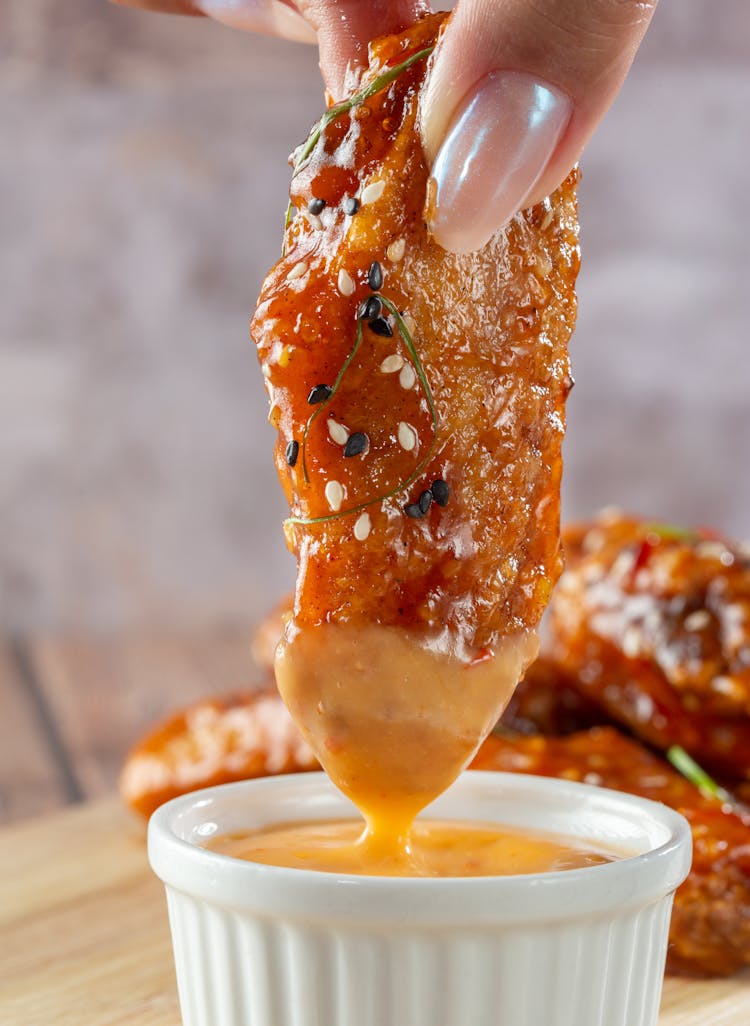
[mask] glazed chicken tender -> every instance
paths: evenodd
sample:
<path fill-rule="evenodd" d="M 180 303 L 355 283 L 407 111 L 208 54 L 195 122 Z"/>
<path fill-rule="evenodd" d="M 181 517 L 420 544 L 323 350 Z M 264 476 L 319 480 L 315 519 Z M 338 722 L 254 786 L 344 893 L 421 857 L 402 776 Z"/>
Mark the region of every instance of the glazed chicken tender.
<path fill-rule="evenodd" d="M 519 215 L 478 254 L 458 256 L 443 251 L 430 237 L 423 218 L 429 178 L 416 127 L 419 91 L 428 61 L 423 58 L 397 76 L 391 85 L 331 122 L 292 181 L 291 196 L 297 211 L 286 232 L 285 253 L 264 284 L 252 328 L 271 401 L 270 421 L 279 431 L 275 462 L 294 518 L 286 533 L 299 565 L 294 613 L 297 623 L 376 622 L 428 631 L 447 628 L 475 651 L 493 645 L 501 635 L 537 624 L 561 567 L 559 540 L 559 488 L 565 397 L 571 384 L 567 347 L 576 312 L 574 283 L 579 263 L 574 176 L 548 201 Z M 434 43 L 440 19 L 432 16 L 403 35 L 376 42 L 362 86 Z"/>
<path fill-rule="evenodd" d="M 693 837 L 693 862 L 689 876 L 676 892 L 671 923 L 667 967 L 669 972 L 696 975 L 727 975 L 750 963 L 750 812 L 743 808 L 732 807 L 715 798 L 704 796 L 665 762 L 638 743 L 611 727 L 599 727 L 558 738 L 497 736 L 486 739 L 472 767 L 477 769 L 519 772 L 570 779 L 635 794 L 670 805 L 688 819 Z"/>
<path fill-rule="evenodd" d="M 728 781 L 750 780 L 750 554 L 746 548 L 706 531 L 693 531 L 643 520 L 612 511 L 591 522 L 565 528 L 568 565 L 551 603 L 547 654 L 585 702 L 597 706 L 602 716 L 621 723 L 646 742 L 664 750 L 675 744 L 684 748 L 703 765 Z"/>
<path fill-rule="evenodd" d="M 308 741 L 335 782 L 364 809 L 387 797 L 388 822 L 404 821 L 451 782 L 488 732 L 537 649 L 535 630 L 560 571 L 559 494 L 565 399 L 571 384 L 567 347 L 575 316 L 574 280 L 579 266 L 574 173 L 548 201 L 519 214 L 478 253 L 458 256 L 443 251 L 431 238 L 424 219 L 432 190 L 418 132 L 420 90 L 443 15 L 426 17 L 406 33 L 372 43 L 369 64 L 348 103 L 330 113 L 293 157 L 292 204 L 282 256 L 264 283 L 252 328 L 268 390 L 271 422 L 277 429 L 276 465 L 291 508 L 285 536 L 299 563 L 294 606 L 276 662 L 278 687 Z M 423 769 L 404 754 L 415 743 L 425 755 Z"/>

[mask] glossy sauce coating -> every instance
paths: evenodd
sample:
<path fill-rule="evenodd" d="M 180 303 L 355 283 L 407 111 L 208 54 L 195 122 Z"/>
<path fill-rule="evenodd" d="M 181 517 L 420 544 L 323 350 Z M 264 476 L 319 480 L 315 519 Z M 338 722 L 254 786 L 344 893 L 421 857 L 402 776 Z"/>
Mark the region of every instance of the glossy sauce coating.
<path fill-rule="evenodd" d="M 495 721 L 537 648 L 535 630 L 560 569 L 559 492 L 565 399 L 571 383 L 566 346 L 575 315 L 574 282 L 578 266 L 575 173 L 548 201 L 520 214 L 478 254 L 450 255 L 431 241 L 425 223 L 429 176 L 417 128 L 420 88 L 443 15 L 427 17 L 405 33 L 375 41 L 359 88 L 367 89 L 390 69 L 405 65 L 387 85 L 332 117 L 295 157 L 291 194 L 295 210 L 285 235 L 284 253 L 264 284 L 252 326 L 271 404 L 270 421 L 277 429 L 276 464 L 291 507 L 285 535 L 299 562 L 294 607 L 275 660 L 278 687 L 302 733 L 332 778 L 362 809 L 373 845 L 404 847 L 411 818 L 459 774 Z"/>
<path fill-rule="evenodd" d="M 664 749 L 676 744 L 685 748 L 703 765 L 730 779 L 750 776 L 750 552 L 708 531 L 687 531 L 609 512 L 594 522 L 566 529 L 568 564 L 551 603 L 547 653 L 587 703 L 599 708 L 603 716 L 624 724 L 646 742 Z"/>
<path fill-rule="evenodd" d="M 373 851 L 360 822 L 344 820 L 282 824 L 256 831 L 224 836 L 208 842 L 207 847 L 216 852 L 250 861 L 291 868 L 360 875 L 426 877 L 464 877 L 512 875 L 550 872 L 581 868 L 611 861 L 618 856 L 581 841 L 537 833 L 522 832 L 495 824 L 470 821 L 418 820 L 413 827 L 407 851 Z"/>
<path fill-rule="evenodd" d="M 285 235 L 286 252 L 264 282 L 252 328 L 269 393 L 271 423 L 277 428 L 276 465 L 293 514 L 305 519 L 331 515 L 340 499 L 339 516 L 319 524 L 288 524 L 287 540 L 298 561 L 294 624 L 374 622 L 426 632 L 449 632 L 465 648 L 480 652 L 508 633 L 536 627 L 561 567 L 559 536 L 560 448 L 564 430 L 564 401 L 571 384 L 567 347 L 576 311 L 574 284 L 579 264 L 574 173 L 550 199 L 518 216 L 480 252 L 462 257 L 444 252 L 429 236 L 423 219 L 428 176 L 416 126 L 419 90 L 427 65 L 423 59 L 401 74 L 389 88 L 336 119 L 324 132 L 306 167 L 293 177 L 291 195 L 298 211 Z M 359 310 L 375 294 L 367 280 L 375 263 L 384 277 L 378 293 L 402 311 L 435 405 L 436 431 L 426 392 L 392 312 L 380 311 L 392 336 L 381 335 L 362 319 L 362 342 L 335 395 L 320 410 L 303 446 L 306 425 L 316 409 L 307 399 L 318 384 L 332 386 L 356 343 Z M 434 42 L 442 16 L 426 18 L 406 34 L 376 41 L 363 83 Z M 419 518 L 404 514 L 438 480 L 450 489 L 446 506 L 433 500 Z M 343 433 L 365 433 L 368 445 L 362 454 L 346 458 Z M 427 463 L 409 487 L 399 488 L 427 456 Z M 326 201 L 319 215 L 308 214 L 313 199 Z M 287 460 L 293 442 L 300 446 L 293 467 Z M 346 200 L 360 203 L 353 216 L 345 212 Z"/>

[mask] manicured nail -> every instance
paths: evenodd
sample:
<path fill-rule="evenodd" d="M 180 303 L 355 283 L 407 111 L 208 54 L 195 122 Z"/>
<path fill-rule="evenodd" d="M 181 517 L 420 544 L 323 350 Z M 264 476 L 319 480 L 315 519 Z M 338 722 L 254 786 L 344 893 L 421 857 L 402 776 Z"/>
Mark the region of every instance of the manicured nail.
<path fill-rule="evenodd" d="M 300 42 L 315 43 L 317 39 L 315 31 L 309 23 L 296 11 L 278 0 L 195 0 L 202 12 L 229 26 L 257 32 L 263 32 Z"/>
<path fill-rule="evenodd" d="M 438 242 L 446 249 L 457 252 L 471 252 L 480 248 L 519 210 L 544 171 L 570 118 L 571 104 L 565 94 L 525 73 L 507 71 L 490 73 L 483 78 L 455 114 L 432 168 L 435 183 L 434 202 L 430 226 Z"/>

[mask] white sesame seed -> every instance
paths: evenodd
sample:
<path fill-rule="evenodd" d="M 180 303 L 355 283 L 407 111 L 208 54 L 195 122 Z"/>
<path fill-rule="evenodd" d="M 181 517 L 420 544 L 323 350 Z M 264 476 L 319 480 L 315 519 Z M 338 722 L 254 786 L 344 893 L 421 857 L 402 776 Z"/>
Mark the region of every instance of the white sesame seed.
<path fill-rule="evenodd" d="M 688 631 L 697 631 L 701 630 L 709 625 L 711 621 L 710 614 L 705 610 L 697 610 L 688 615 L 684 622 L 684 628 Z"/>
<path fill-rule="evenodd" d="M 705 540 L 696 545 L 695 552 L 701 559 L 714 559 L 723 562 L 722 558 L 727 551 L 725 546 L 719 542 L 712 540 Z"/>
<path fill-rule="evenodd" d="M 345 426 L 332 418 L 328 418 L 327 423 L 328 431 L 331 438 L 338 445 L 345 445 L 349 437 L 349 432 Z"/>
<path fill-rule="evenodd" d="M 298 261 L 290 270 L 287 275 L 287 280 L 291 281 L 301 277 L 307 270 L 307 264 L 303 261 Z"/>
<path fill-rule="evenodd" d="M 640 631 L 636 626 L 632 625 L 625 630 L 622 641 L 622 648 L 625 656 L 630 659 L 638 658 L 641 649 L 640 638 Z"/>
<path fill-rule="evenodd" d="M 639 722 L 645 723 L 652 718 L 654 711 L 654 703 L 652 698 L 646 693 L 641 693 L 636 697 L 634 710 L 636 718 Z"/>
<path fill-rule="evenodd" d="M 396 263 L 402 259 L 405 253 L 406 241 L 404 238 L 399 238 L 392 241 L 388 246 L 386 250 L 386 256 L 389 261 Z"/>
<path fill-rule="evenodd" d="M 545 214 L 540 224 L 540 229 L 543 231 L 547 229 L 551 224 L 553 220 L 554 215 L 552 210 L 550 208 Z"/>
<path fill-rule="evenodd" d="M 416 374 L 412 365 L 407 363 L 402 367 L 399 377 L 399 382 L 402 388 L 409 390 L 414 386 L 416 379 Z"/>
<path fill-rule="evenodd" d="M 298 292 L 301 292 L 305 290 L 309 282 L 310 275 L 307 273 L 302 276 L 298 277 L 290 283 L 290 288 Z M 295 325 L 295 333 L 299 328 Z"/>
<path fill-rule="evenodd" d="M 325 486 L 324 494 L 329 506 L 334 513 L 340 510 L 344 497 L 344 490 L 341 484 L 337 481 L 331 480 Z"/>
<path fill-rule="evenodd" d="M 402 320 L 407 331 L 412 338 L 413 338 L 416 332 L 416 326 L 415 322 L 413 318 L 407 311 L 402 314 Z"/>
<path fill-rule="evenodd" d="M 343 268 L 341 268 L 338 273 L 337 284 L 338 289 L 341 294 L 347 297 L 352 295 L 355 289 L 355 283 L 347 271 Z"/>
<path fill-rule="evenodd" d="M 360 201 L 361 205 L 366 205 L 377 201 L 382 195 L 385 189 L 385 180 L 381 180 L 368 183 L 362 190 L 360 197 Z"/>
<path fill-rule="evenodd" d="M 270 366 L 265 362 L 262 367 L 262 373 L 265 378 L 269 379 L 272 373 Z"/>
<path fill-rule="evenodd" d="M 718 675 L 711 682 L 711 689 L 716 693 L 740 699 L 743 697 L 744 691 L 741 684 L 737 680 L 730 676 L 724 675 Z"/>
<path fill-rule="evenodd" d="M 303 216 L 312 227 L 317 230 L 322 230 L 323 225 L 320 217 L 311 213 L 309 210 L 305 209 L 301 212 Z"/>
<path fill-rule="evenodd" d="M 590 771 L 585 774 L 582 782 L 594 786 L 601 786 L 603 783 L 603 779 L 600 773 Z"/>
<path fill-rule="evenodd" d="M 380 367 L 381 372 L 388 374 L 399 372 L 404 365 L 404 359 L 398 354 L 391 354 L 384 359 L 381 364 Z"/>
<path fill-rule="evenodd" d="M 356 521 L 354 527 L 354 537 L 359 541 L 363 541 L 368 537 L 371 530 L 371 520 L 369 515 L 367 512 L 363 512 Z"/>
<path fill-rule="evenodd" d="M 418 438 L 416 430 L 408 423 L 401 421 L 398 427 L 398 441 L 402 448 L 407 451 L 412 451 L 416 446 Z"/>
<path fill-rule="evenodd" d="M 602 524 L 612 523 L 622 518 L 624 515 L 622 508 L 615 505 L 609 505 L 600 510 L 598 518 Z"/>

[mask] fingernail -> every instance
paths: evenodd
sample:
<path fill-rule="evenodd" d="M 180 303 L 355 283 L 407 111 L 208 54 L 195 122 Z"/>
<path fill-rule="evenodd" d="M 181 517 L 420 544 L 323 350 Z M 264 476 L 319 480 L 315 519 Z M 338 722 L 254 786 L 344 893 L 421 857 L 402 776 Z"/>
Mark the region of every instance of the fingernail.
<path fill-rule="evenodd" d="M 455 114 L 430 172 L 435 181 L 434 202 L 430 226 L 437 240 L 444 248 L 456 252 L 471 252 L 480 248 L 519 210 L 544 171 L 570 118 L 571 103 L 565 94 L 525 73 L 507 71 L 490 73 L 483 78 Z"/>
<path fill-rule="evenodd" d="M 290 40 L 308 43 L 315 43 L 317 39 L 315 31 L 309 23 L 296 11 L 278 0 L 195 0 L 203 13 L 231 27 L 277 35 Z"/>

